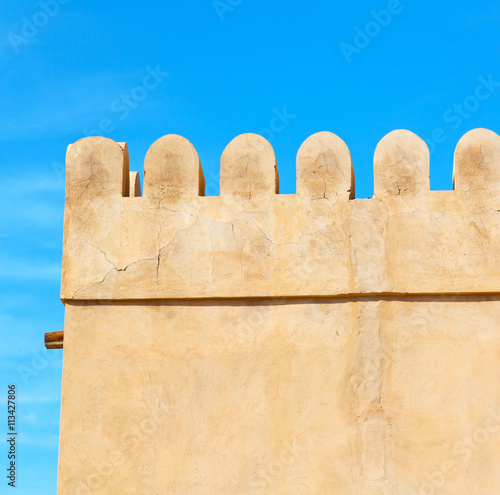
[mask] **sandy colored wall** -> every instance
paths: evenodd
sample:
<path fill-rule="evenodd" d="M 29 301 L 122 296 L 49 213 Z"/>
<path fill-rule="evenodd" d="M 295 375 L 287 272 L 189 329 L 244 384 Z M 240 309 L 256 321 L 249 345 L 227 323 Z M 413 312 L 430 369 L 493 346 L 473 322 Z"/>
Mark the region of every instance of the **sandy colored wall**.
<path fill-rule="evenodd" d="M 400 494 L 427 493 L 428 477 L 444 485 L 434 493 L 494 495 L 500 482 L 500 420 L 500 298 L 429 298 L 408 300 L 403 298 L 347 300 L 284 300 L 278 303 L 237 302 L 169 304 L 68 304 L 64 350 L 64 396 L 61 444 L 60 494 L 247 494 Z"/>
<path fill-rule="evenodd" d="M 482 129 L 465 135 L 456 149 L 454 191 L 429 191 L 428 154 L 420 139 L 404 130 L 392 133 L 380 143 L 375 156 L 375 198 L 354 200 L 354 177 L 348 149 L 337 137 L 325 132 L 309 138 L 298 153 L 296 195 L 277 195 L 278 174 L 272 148 L 262 139 L 249 134 L 236 139 L 223 154 L 220 197 L 203 198 L 203 175 L 196 152 L 188 142 L 178 137 L 161 138 L 148 153 L 143 197 L 135 175 L 129 180 L 126 146 L 101 138 L 82 139 L 68 150 L 62 295 L 66 307 L 58 495 L 168 494 L 287 495 L 499 495 L 500 487 L 500 179 L 500 137 Z"/>

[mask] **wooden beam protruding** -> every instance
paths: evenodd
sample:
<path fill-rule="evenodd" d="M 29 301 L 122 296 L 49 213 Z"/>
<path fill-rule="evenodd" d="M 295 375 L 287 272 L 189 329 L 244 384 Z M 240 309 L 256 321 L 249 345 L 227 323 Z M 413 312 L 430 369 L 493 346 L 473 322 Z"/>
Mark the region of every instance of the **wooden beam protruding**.
<path fill-rule="evenodd" d="M 45 333 L 45 347 L 48 349 L 63 349 L 64 331 L 55 331 L 53 332 L 49 332 Z"/>

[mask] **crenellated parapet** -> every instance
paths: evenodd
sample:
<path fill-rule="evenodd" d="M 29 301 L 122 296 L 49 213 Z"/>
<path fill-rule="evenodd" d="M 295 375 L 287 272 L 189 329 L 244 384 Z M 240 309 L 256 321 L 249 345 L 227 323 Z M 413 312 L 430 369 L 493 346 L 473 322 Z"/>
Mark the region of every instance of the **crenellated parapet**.
<path fill-rule="evenodd" d="M 371 294 L 401 294 L 486 293 L 497 292 L 500 267 L 500 137 L 491 131 L 479 129 L 467 133 L 457 145 L 453 169 L 454 191 L 431 191 L 429 179 L 429 150 L 417 135 L 403 129 L 389 133 L 377 146 L 374 158 L 374 198 L 355 199 L 354 174 L 349 149 L 340 138 L 328 132 L 317 133 L 306 140 L 297 153 L 297 194 L 279 195 L 279 176 L 273 148 L 264 138 L 249 133 L 237 137 L 227 147 L 221 157 L 220 196 L 204 197 L 205 179 L 197 152 L 190 142 L 176 134 L 162 137 L 152 145 L 145 157 L 143 195 L 137 173 L 129 171 L 127 145 L 100 137 L 83 138 L 68 148 L 62 289 L 62 300 L 155 299 L 332 296 Z"/>

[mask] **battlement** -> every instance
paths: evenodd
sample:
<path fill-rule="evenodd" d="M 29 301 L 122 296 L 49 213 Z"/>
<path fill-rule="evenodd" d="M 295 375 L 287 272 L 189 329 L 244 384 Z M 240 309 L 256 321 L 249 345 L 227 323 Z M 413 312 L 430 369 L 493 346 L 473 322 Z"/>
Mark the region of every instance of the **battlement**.
<path fill-rule="evenodd" d="M 500 135 L 479 128 L 464 135 L 456 147 L 453 171 L 454 191 L 430 191 L 429 152 L 425 142 L 409 131 L 395 130 L 381 140 L 374 154 L 374 198 L 355 200 L 355 178 L 349 149 L 340 138 L 328 132 L 317 133 L 306 140 L 297 153 L 297 194 L 279 195 L 279 176 L 273 148 L 264 138 L 249 133 L 237 137 L 226 147 L 221 159 L 220 196 L 204 197 L 205 181 L 198 154 L 189 141 L 175 134 L 162 137 L 151 146 L 145 158 L 144 191 L 142 197 L 138 174 L 129 172 L 127 145 L 100 137 L 83 138 L 68 148 L 62 289 L 62 300 L 116 300 L 331 296 L 378 294 L 496 293 L 500 266 Z"/>

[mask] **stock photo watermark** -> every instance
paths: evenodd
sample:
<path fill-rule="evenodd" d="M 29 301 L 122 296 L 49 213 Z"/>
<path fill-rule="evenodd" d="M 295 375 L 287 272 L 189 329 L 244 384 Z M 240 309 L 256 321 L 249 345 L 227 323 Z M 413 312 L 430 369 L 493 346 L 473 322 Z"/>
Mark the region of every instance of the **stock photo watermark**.
<path fill-rule="evenodd" d="M 16 54 L 19 53 L 21 45 L 26 45 L 39 34 L 39 32 L 49 24 L 50 20 L 54 18 L 59 14 L 61 6 L 67 4 L 72 0 L 40 0 L 38 3 L 39 9 L 32 15 L 30 17 L 24 16 L 20 19 L 22 24 L 19 32 L 10 31 L 7 36 L 9 43 Z"/>
<path fill-rule="evenodd" d="M 286 469 L 296 463 L 300 453 L 304 451 L 304 446 L 296 439 L 289 442 L 285 442 L 278 457 L 273 461 L 263 467 L 257 469 L 255 478 L 253 481 L 253 488 L 263 490 L 268 490 L 271 488 L 273 482 L 280 477 L 285 475 Z M 262 492 L 265 493 L 269 493 L 266 491 Z"/>
<path fill-rule="evenodd" d="M 51 165 L 51 167 L 56 177 L 58 182 L 63 183 L 65 180 L 65 165 L 57 161 L 53 161 Z"/>
<path fill-rule="evenodd" d="M 285 105 L 282 110 L 275 108 L 272 111 L 273 115 L 271 118 L 267 127 L 263 128 L 259 131 L 259 134 L 266 138 L 270 142 L 274 141 L 275 134 L 282 132 L 296 117 L 296 115 L 289 113 Z"/>
<path fill-rule="evenodd" d="M 161 424 L 164 424 L 168 419 L 168 415 L 175 411 L 179 407 L 172 404 L 167 399 L 162 389 L 158 388 L 155 392 L 153 400 L 148 404 L 150 412 L 149 417 L 142 419 L 132 431 L 124 431 L 119 438 L 119 447 L 109 452 L 105 460 L 99 463 L 95 470 L 84 479 L 79 481 L 76 487 L 75 495 L 85 495 L 93 493 L 97 490 L 105 487 L 107 483 L 107 479 L 123 464 L 126 459 L 126 452 L 136 449 L 143 449 L 154 436 Z"/>
<path fill-rule="evenodd" d="M 417 338 L 427 337 L 429 335 L 428 324 L 427 320 L 417 320 L 412 327 L 404 327 L 398 332 L 397 339 L 393 344 L 391 348 L 391 352 L 383 351 L 373 360 L 367 361 L 362 369 L 361 376 L 357 376 L 358 382 L 364 384 L 380 380 L 382 372 L 388 369 L 394 363 L 395 359 L 401 356 L 405 350 L 410 349 Z"/>
<path fill-rule="evenodd" d="M 141 103 L 146 100 L 150 92 L 156 89 L 169 77 L 169 73 L 162 70 L 158 63 L 155 68 L 147 66 L 145 70 L 146 74 L 142 78 L 141 83 L 133 87 L 130 91 L 123 93 L 112 101 L 109 106 L 109 112 L 113 115 L 101 118 L 95 127 L 82 130 L 84 137 L 95 136 L 103 136 L 108 135 L 115 130 L 117 121 L 123 121 L 127 119 L 133 110 L 137 109 Z M 63 183 L 65 179 L 65 165 L 57 161 L 53 161 L 51 167 L 56 177 L 58 182 Z"/>
<path fill-rule="evenodd" d="M 97 127 L 88 130 L 84 128 L 83 132 L 85 136 L 92 136 L 109 134 L 116 129 L 115 119 L 124 120 L 129 116 L 132 111 L 138 108 L 139 104 L 146 100 L 149 93 L 159 87 L 169 75 L 169 73 L 162 71 L 158 64 L 154 69 L 148 65 L 146 68 L 146 73 L 143 77 L 141 83 L 135 86 L 128 93 L 123 93 L 117 98 L 111 102 L 109 109 L 114 117 L 104 117 L 98 122 Z"/>
<path fill-rule="evenodd" d="M 40 351 L 35 349 L 31 349 L 32 357 L 28 365 L 21 365 L 17 366 L 17 371 L 22 381 L 25 385 L 29 383 L 33 378 L 37 376 L 49 366 L 50 362 L 55 360 L 58 358 L 58 354 L 52 351 L 48 350 Z"/>
<path fill-rule="evenodd" d="M 344 41 L 338 44 L 347 62 L 350 63 L 355 55 L 360 55 L 363 50 L 367 48 L 376 37 L 386 28 L 387 28 L 395 16 L 401 14 L 404 8 L 400 0 L 389 0 L 385 9 L 378 11 L 370 10 L 371 19 L 361 28 L 357 25 L 354 29 L 354 36 L 352 42 L 349 43 Z"/>
<path fill-rule="evenodd" d="M 276 107 L 272 109 L 272 116 L 267 125 L 259 130 L 258 134 L 262 136 L 272 143 L 276 135 L 285 130 L 297 116 L 297 115 L 288 112 L 287 106 L 283 106 L 282 109 L 276 108 Z M 206 185 L 205 186 L 205 194 L 208 196 L 212 196 L 216 195 L 219 189 L 219 179 L 217 174 L 212 171 L 208 171 L 205 176 Z"/>
<path fill-rule="evenodd" d="M 6 427 L 7 433 L 7 437 L 6 441 L 8 446 L 7 455 L 7 482 L 9 487 L 16 488 L 18 479 L 17 472 L 17 460 L 18 456 L 17 441 L 18 436 L 17 421 L 18 416 L 17 403 L 19 392 L 16 381 L 8 385 L 7 398 L 7 423 Z M 31 350 L 32 357 L 27 365 L 21 365 L 17 366 L 17 370 L 19 377 L 25 386 L 34 378 L 44 371 L 49 366 L 50 362 L 57 358 L 57 354 L 46 350 L 42 351 L 35 349 Z"/>
<path fill-rule="evenodd" d="M 257 307 L 255 308 L 251 308 L 244 312 L 241 317 L 237 320 L 235 325 L 232 325 L 230 330 L 224 333 L 223 337 L 227 344 L 242 344 L 256 342 L 264 337 L 266 326 L 268 309 L 264 307 Z"/>
<path fill-rule="evenodd" d="M 500 428 L 500 408 L 489 407 L 485 418 L 483 424 L 475 428 L 471 435 L 463 440 L 454 444 L 452 449 L 453 455 L 449 458 L 444 460 L 440 467 L 426 478 L 418 486 L 417 491 L 412 490 L 410 495 L 436 495 L 440 493 L 450 479 L 459 474 L 460 470 L 465 468 L 465 463 L 497 434 Z"/>
<path fill-rule="evenodd" d="M 8 446 L 7 459 L 8 464 L 7 467 L 7 473 L 8 486 L 15 488 L 16 486 L 16 477 L 17 435 L 18 434 L 16 424 L 17 419 L 16 400 L 17 395 L 16 384 L 9 384 L 7 391 L 7 441 Z"/>
<path fill-rule="evenodd" d="M 485 76 L 477 76 L 478 83 L 473 92 L 464 98 L 461 102 L 457 103 L 445 110 L 442 117 L 443 125 L 436 127 L 431 133 L 431 138 L 426 141 L 431 154 L 434 152 L 439 144 L 443 144 L 448 139 L 450 130 L 456 130 L 480 108 L 482 104 L 494 94 L 500 86 L 500 82 L 494 80 L 493 75 Z"/>
<path fill-rule="evenodd" d="M 214 0 L 212 4 L 216 13 L 221 21 L 224 21 L 226 13 L 230 13 L 234 11 L 236 7 L 242 4 L 244 0 Z"/>
<path fill-rule="evenodd" d="M 277 134 L 285 130 L 297 116 L 289 112 L 285 105 L 282 109 L 276 108 L 272 108 L 272 115 L 266 127 L 259 130 L 259 134 L 266 138 L 271 143 Z M 131 91 L 129 95 L 113 101 L 110 107 L 111 111 L 120 112 L 122 113 L 117 117 L 122 120 L 126 119 L 130 113 L 131 109 L 136 108 L 139 102 L 137 99 L 137 89 Z M 86 137 L 90 136 L 101 135 L 112 132 L 116 127 L 112 118 L 102 118 L 97 127 L 92 129 L 83 131 Z M 217 174 L 212 171 L 208 171 L 205 176 L 205 193 L 208 197 L 216 195 L 219 189 L 219 179 Z M 65 165 L 57 161 L 53 161 L 51 167 L 58 181 L 62 183 L 65 179 Z M 157 66 L 156 70 L 158 74 L 162 75 L 162 82 L 168 75 L 168 73 L 162 73 Z M 138 86 L 139 88 L 145 86 Z"/>

